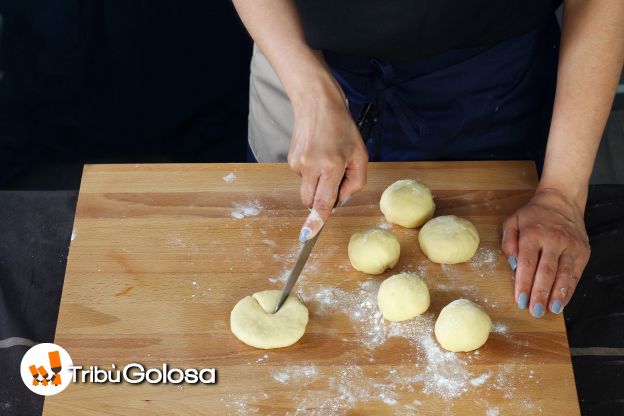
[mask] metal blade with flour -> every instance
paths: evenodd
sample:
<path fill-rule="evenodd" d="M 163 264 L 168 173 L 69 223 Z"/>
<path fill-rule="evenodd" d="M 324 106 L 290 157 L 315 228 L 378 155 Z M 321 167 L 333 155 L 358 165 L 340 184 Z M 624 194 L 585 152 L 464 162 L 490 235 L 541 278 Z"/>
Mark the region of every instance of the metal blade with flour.
<path fill-rule="evenodd" d="M 320 230 L 316 235 L 305 242 L 300 251 L 295 264 L 290 274 L 277 304 L 274 310 L 274 314 L 279 310 L 289 295 L 301 273 L 321 232 Z"/>
<path fill-rule="evenodd" d="M 316 235 L 303 243 L 295 264 L 288 278 L 279 300 L 276 305 L 273 313 L 277 313 L 286 300 L 299 277 L 324 226 L 316 233 Z M 363 140 L 366 141 L 376 120 L 377 114 L 377 109 L 371 104 L 364 104 L 362 108 L 356 124 Z M 334 205 L 334 209 L 338 203 L 338 199 Z"/>

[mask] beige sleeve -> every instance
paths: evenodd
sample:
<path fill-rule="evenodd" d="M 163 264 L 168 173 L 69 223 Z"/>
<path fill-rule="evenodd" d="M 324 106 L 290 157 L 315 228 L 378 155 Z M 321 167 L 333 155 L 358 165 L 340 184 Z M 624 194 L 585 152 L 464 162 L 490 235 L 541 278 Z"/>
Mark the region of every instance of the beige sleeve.
<path fill-rule="evenodd" d="M 251 149 L 258 162 L 286 162 L 291 138 L 293 122 L 293 115 L 290 102 L 279 79 L 268 61 L 258 47 L 254 45 L 251 64 L 250 79 L 248 129 L 248 140 Z"/>

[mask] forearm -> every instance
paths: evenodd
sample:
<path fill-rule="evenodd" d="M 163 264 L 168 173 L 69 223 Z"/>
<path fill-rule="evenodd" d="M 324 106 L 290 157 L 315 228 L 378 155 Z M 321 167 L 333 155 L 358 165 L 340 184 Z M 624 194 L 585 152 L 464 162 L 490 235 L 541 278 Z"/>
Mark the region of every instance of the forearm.
<path fill-rule="evenodd" d="M 565 0 L 563 26 L 556 93 L 552 119 L 540 188 L 553 188 L 573 199 L 582 210 L 586 201 L 588 184 L 600 140 L 612 103 L 615 90 L 622 68 L 624 57 L 624 2 L 620 0 Z"/>
<path fill-rule="evenodd" d="M 340 104 L 344 103 L 344 97 L 341 90 L 326 65 L 320 53 L 311 49 L 306 42 L 297 10 L 292 0 L 232 0 L 241 19 L 252 37 L 269 61 L 280 79 L 295 111 L 306 106 L 309 100 L 328 99 Z"/>

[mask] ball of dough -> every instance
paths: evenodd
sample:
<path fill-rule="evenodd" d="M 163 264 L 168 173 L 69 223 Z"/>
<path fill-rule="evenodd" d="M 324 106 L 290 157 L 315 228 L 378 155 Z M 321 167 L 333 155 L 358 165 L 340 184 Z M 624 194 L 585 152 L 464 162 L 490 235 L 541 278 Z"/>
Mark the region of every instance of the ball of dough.
<path fill-rule="evenodd" d="M 231 331 L 239 340 L 253 347 L 267 349 L 287 347 L 295 343 L 303 336 L 308 320 L 308 310 L 296 296 L 289 296 L 276 314 L 272 313 L 281 295 L 281 290 L 267 290 L 245 297 L 238 302 L 233 309 L 230 317 Z"/>
<path fill-rule="evenodd" d="M 404 179 L 396 182 L 391 185 L 383 192 L 380 202 L 380 208 L 387 221 L 408 228 L 412 228 L 417 227 L 423 224 L 432 217 L 435 209 L 435 205 L 430 189 L 418 181 L 411 179 Z"/>
<path fill-rule="evenodd" d="M 379 289 L 377 297 L 378 304 L 383 316 L 387 320 L 397 322 L 410 319 L 425 312 L 428 308 L 430 304 L 430 296 L 427 286 L 419 276 L 413 273 L 401 273 L 390 277 L 382 282 Z"/>
<path fill-rule="evenodd" d="M 434 330 L 436 338 L 442 347 L 447 350 L 454 352 L 467 352 L 480 348 L 487 341 L 491 328 L 491 320 L 487 313 L 478 305 L 466 299 L 458 299 L 445 306 L 441 311 L 436 321 Z"/>
<path fill-rule="evenodd" d="M 427 222 L 421 229 L 418 236 L 419 243 L 422 250 L 431 261 L 444 264 L 454 264 L 468 261 L 476 253 L 480 240 L 479 235 L 474 225 L 468 220 L 451 215 L 437 217 Z"/>
<path fill-rule="evenodd" d="M 386 269 L 394 267 L 397 263 L 400 255 L 400 245 L 398 239 L 391 231 L 378 228 L 371 228 L 354 234 L 351 236 L 348 247 L 348 256 L 353 267 L 357 270 L 366 273 L 375 275 L 383 273 Z"/>

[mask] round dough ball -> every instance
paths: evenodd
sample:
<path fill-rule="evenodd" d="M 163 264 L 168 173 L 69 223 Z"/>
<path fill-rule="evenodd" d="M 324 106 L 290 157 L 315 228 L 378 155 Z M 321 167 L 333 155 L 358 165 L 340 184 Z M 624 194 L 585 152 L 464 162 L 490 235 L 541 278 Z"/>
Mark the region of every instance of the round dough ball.
<path fill-rule="evenodd" d="M 421 229 L 418 236 L 419 243 L 422 250 L 431 261 L 444 264 L 454 264 L 468 261 L 476 252 L 478 248 L 480 240 L 479 235 L 474 225 L 468 220 L 452 215 L 437 217 L 427 222 Z"/>
<path fill-rule="evenodd" d="M 408 228 L 414 228 L 423 224 L 432 217 L 435 209 L 435 204 L 431 192 L 428 187 L 418 181 L 411 179 L 406 179 L 397 181 L 388 187 L 382 194 L 380 202 L 380 208 L 387 221 Z"/>
<path fill-rule="evenodd" d="M 418 275 L 413 273 L 401 273 L 390 277 L 382 282 L 379 289 L 377 297 L 378 304 L 383 316 L 387 320 L 397 322 L 410 319 L 425 312 L 428 308 L 430 304 L 430 297 L 428 289 L 426 285 Z"/>
<path fill-rule="evenodd" d="M 434 330 L 436 338 L 442 347 L 448 351 L 457 352 L 467 352 L 480 348 L 487 341 L 491 328 L 491 320 L 487 313 L 478 305 L 466 299 L 457 299 L 446 306 L 442 309 L 436 321 Z"/>
<path fill-rule="evenodd" d="M 308 310 L 296 296 L 289 296 L 278 312 L 274 314 L 273 312 L 282 292 L 278 290 L 267 290 L 245 297 L 238 302 L 233 309 L 230 317 L 231 331 L 238 339 L 246 344 L 257 348 L 268 349 L 286 347 L 295 343 L 303 336 L 308 320 Z"/>
<path fill-rule="evenodd" d="M 348 256 L 353 267 L 357 270 L 366 273 L 375 275 L 383 273 L 386 269 L 394 267 L 397 263 L 400 255 L 400 245 L 396 236 L 390 231 L 378 228 L 371 228 L 354 234 L 351 236 L 348 247 Z"/>

